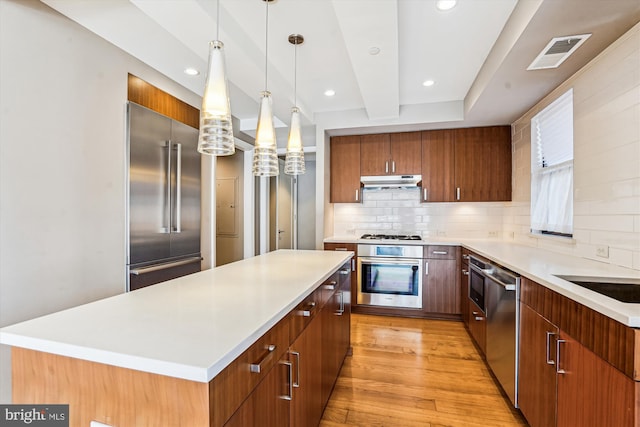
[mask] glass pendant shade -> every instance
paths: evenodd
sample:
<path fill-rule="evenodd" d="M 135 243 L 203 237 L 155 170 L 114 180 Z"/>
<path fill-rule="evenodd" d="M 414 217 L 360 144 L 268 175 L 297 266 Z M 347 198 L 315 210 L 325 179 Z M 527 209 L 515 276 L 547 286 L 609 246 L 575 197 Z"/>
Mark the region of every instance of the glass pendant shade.
<path fill-rule="evenodd" d="M 214 40 L 209 43 L 209 53 L 208 66 L 202 106 L 200 113 L 200 125 L 198 147 L 200 153 L 217 156 L 232 155 L 235 151 L 227 78 L 226 77 L 223 44 L 220 40 Z"/>
<path fill-rule="evenodd" d="M 298 107 L 292 107 L 291 123 L 286 153 L 284 169 L 285 174 L 292 175 L 299 175 L 305 173 L 305 163 L 301 137 L 300 114 Z"/>
<path fill-rule="evenodd" d="M 252 171 L 254 176 L 277 176 L 279 173 L 275 130 L 273 120 L 271 93 L 268 90 L 261 92 L 261 100 L 257 127 Z"/>

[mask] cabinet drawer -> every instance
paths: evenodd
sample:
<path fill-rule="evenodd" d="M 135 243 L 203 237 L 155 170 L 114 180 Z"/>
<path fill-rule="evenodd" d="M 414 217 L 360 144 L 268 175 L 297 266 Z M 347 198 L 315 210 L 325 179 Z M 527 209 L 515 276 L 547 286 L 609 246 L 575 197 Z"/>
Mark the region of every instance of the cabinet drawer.
<path fill-rule="evenodd" d="M 461 248 L 461 259 L 462 263 L 468 265 L 469 261 L 469 257 L 471 253 L 468 249 L 464 248 Z"/>
<path fill-rule="evenodd" d="M 424 257 L 430 259 L 456 259 L 456 246 L 436 245 L 430 245 L 425 247 L 425 252 Z"/>
<path fill-rule="evenodd" d="M 305 328 L 320 310 L 322 302 L 323 287 L 321 286 L 294 308 L 289 316 L 289 344 L 291 344 Z"/>
<path fill-rule="evenodd" d="M 339 287 L 340 283 L 339 272 L 336 272 L 319 287 L 317 291 L 320 291 L 320 308 L 322 308 L 330 299 L 335 293 Z"/>
<path fill-rule="evenodd" d="M 278 362 L 289 346 L 289 318 L 287 316 L 261 337 L 209 383 L 211 408 L 215 408 L 212 414 L 213 421 L 211 425 L 223 425 L 241 405 L 241 404 L 259 383 Z"/>

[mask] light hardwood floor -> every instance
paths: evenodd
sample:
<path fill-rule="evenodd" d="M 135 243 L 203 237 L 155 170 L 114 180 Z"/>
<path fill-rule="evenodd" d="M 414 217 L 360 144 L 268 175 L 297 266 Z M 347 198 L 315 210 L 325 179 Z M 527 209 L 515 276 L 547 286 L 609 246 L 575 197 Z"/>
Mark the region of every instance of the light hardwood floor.
<path fill-rule="evenodd" d="M 354 355 L 347 357 L 323 416 L 321 427 L 346 426 L 424 427 L 527 426 L 526 422 L 516 410 L 512 410 L 495 383 L 461 322 L 359 315 L 353 315 L 351 337 Z"/>

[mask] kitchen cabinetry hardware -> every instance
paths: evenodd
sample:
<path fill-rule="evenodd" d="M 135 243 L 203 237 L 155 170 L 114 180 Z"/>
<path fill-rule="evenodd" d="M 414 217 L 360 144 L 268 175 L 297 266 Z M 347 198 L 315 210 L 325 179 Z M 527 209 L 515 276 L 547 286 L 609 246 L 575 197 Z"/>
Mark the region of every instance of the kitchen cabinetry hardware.
<path fill-rule="evenodd" d="M 463 260 L 469 260 L 469 255 L 467 254 L 463 254 L 462 257 Z"/>
<path fill-rule="evenodd" d="M 328 284 L 324 285 L 324 289 L 329 290 L 335 290 L 335 285 L 336 287 L 337 283 L 336 281 L 332 281 Z"/>
<path fill-rule="evenodd" d="M 288 388 L 288 395 L 284 395 L 280 396 L 281 399 L 291 401 L 293 397 L 293 366 L 292 362 L 288 361 L 281 361 L 280 363 L 283 365 L 287 366 L 288 378 L 287 382 Z"/>
<path fill-rule="evenodd" d="M 355 200 L 356 202 L 359 201 L 359 191 L 357 188 L 355 191 Z"/>
<path fill-rule="evenodd" d="M 426 201 L 428 200 L 428 190 L 429 189 L 425 188 L 423 190 L 423 200 Z"/>
<path fill-rule="evenodd" d="M 356 260 L 354 257 L 351 261 L 351 271 L 354 272 L 356 271 Z"/>
<path fill-rule="evenodd" d="M 461 192 L 460 187 L 457 187 L 456 190 L 456 200 L 458 200 L 458 202 L 461 198 Z"/>
<path fill-rule="evenodd" d="M 291 353 L 296 359 L 296 379 L 292 381 L 292 386 L 296 388 L 300 388 L 300 353 L 295 351 L 290 351 L 290 355 Z"/>
<path fill-rule="evenodd" d="M 316 302 L 314 301 L 312 301 L 308 303 L 306 307 L 310 309 L 306 310 L 302 310 L 298 313 L 304 317 L 311 317 L 311 312 L 316 306 Z"/>
<path fill-rule="evenodd" d="M 334 314 L 338 316 L 342 316 L 345 310 L 344 297 L 344 292 L 340 291 L 341 292 L 337 292 L 336 295 L 339 299 L 339 308 Z"/>
<path fill-rule="evenodd" d="M 171 151 L 172 141 L 168 140 L 165 147 L 167 152 L 166 159 L 166 183 L 165 196 L 167 201 L 171 201 Z M 170 233 L 171 227 L 171 206 L 166 203 L 165 208 L 166 227 L 161 228 L 161 233 Z"/>
<path fill-rule="evenodd" d="M 449 253 L 446 251 L 439 251 L 435 250 L 437 251 L 432 251 L 432 254 L 439 255 L 446 255 Z"/>
<path fill-rule="evenodd" d="M 429 273 L 429 262 L 427 261 L 425 261 L 424 275 L 427 276 Z"/>
<path fill-rule="evenodd" d="M 469 271 L 465 269 L 462 269 L 462 274 L 465 276 L 469 276 Z"/>
<path fill-rule="evenodd" d="M 340 274 L 342 275 L 346 275 L 350 274 L 350 270 L 348 268 L 344 268 L 340 270 Z"/>
<path fill-rule="evenodd" d="M 387 160 L 385 163 L 385 173 L 387 173 L 388 175 L 389 171 L 389 163 Z"/>
<path fill-rule="evenodd" d="M 345 247 L 338 247 L 333 249 L 336 251 L 347 251 L 347 248 Z"/>
<path fill-rule="evenodd" d="M 550 358 L 550 340 L 551 336 L 556 336 L 557 334 L 553 332 L 547 331 L 546 334 L 546 363 L 549 365 L 554 365 L 556 362 Z"/>
<path fill-rule="evenodd" d="M 392 173 L 395 173 L 396 171 L 395 161 L 392 161 Z"/>
<path fill-rule="evenodd" d="M 557 340 L 556 341 L 556 373 L 559 374 L 566 374 L 566 371 L 560 367 L 561 344 L 566 343 L 567 341 L 563 339 L 559 339 Z"/>
<path fill-rule="evenodd" d="M 271 344 L 265 347 L 265 352 L 262 356 L 259 362 L 254 363 L 250 364 L 250 372 L 255 373 L 261 373 L 262 371 L 262 364 L 273 352 L 277 347 L 276 345 Z"/>

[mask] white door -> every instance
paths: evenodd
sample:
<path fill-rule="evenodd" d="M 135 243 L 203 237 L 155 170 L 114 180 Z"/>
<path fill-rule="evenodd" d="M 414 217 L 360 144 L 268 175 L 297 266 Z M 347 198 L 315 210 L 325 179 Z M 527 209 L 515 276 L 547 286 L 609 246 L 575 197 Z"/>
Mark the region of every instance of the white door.
<path fill-rule="evenodd" d="M 283 167 L 283 162 L 280 162 L 280 173 L 277 179 L 277 189 L 276 194 L 277 202 L 276 213 L 277 217 L 276 224 L 276 249 L 290 249 L 294 248 L 294 238 L 293 234 L 294 226 L 294 177 L 284 174 Z"/>

